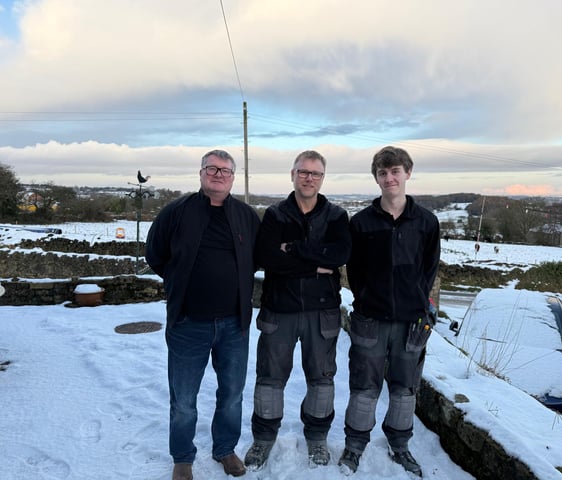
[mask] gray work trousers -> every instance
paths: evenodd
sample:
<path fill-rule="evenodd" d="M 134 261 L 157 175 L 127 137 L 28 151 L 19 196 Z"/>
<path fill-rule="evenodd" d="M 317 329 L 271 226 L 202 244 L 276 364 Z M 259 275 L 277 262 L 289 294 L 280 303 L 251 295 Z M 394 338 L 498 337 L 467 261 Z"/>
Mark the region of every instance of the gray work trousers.
<path fill-rule="evenodd" d="M 412 323 L 376 321 L 353 313 L 351 321 L 351 334 L 352 344 L 349 351 L 349 377 L 350 397 L 345 417 L 346 448 L 360 455 L 370 440 L 370 433 L 376 422 L 375 415 L 377 402 L 386 378 L 389 392 L 389 405 L 383 423 L 382 428 L 393 451 L 404 451 L 408 449 L 408 442 L 413 434 L 413 419 L 416 402 L 416 394 L 421 378 L 425 357 L 425 342 L 414 350 L 406 348 L 412 328 Z"/>
<path fill-rule="evenodd" d="M 338 308 L 318 311 L 290 313 L 276 313 L 262 307 L 258 316 L 257 327 L 261 331 L 257 349 L 256 382 L 254 394 L 254 412 L 252 418 L 252 431 L 256 440 L 272 441 L 276 439 L 283 415 L 284 403 L 284 390 L 293 367 L 293 355 L 297 340 L 301 342 L 302 367 L 306 378 L 307 391 L 301 405 L 301 419 L 304 425 L 304 437 L 309 440 L 322 440 L 326 438 L 334 417 L 334 376 L 336 372 L 336 344 L 341 324 L 341 314 Z"/>

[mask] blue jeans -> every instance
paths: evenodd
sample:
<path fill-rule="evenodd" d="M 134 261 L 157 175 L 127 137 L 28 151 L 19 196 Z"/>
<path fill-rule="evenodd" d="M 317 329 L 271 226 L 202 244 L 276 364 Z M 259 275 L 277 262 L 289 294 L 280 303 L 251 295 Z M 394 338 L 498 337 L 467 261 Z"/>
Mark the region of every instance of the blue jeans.
<path fill-rule="evenodd" d="M 170 436 L 169 441 L 170 453 L 175 463 L 193 463 L 197 450 L 193 442 L 197 424 L 197 397 L 210 354 L 217 377 L 216 405 L 212 422 L 213 458 L 220 459 L 232 453 L 240 437 L 241 427 L 243 388 L 246 380 L 249 339 L 249 331 L 241 331 L 240 320 L 237 316 L 205 320 L 195 320 L 185 317 L 171 328 L 166 329 L 166 340 L 168 348 L 168 374 L 170 397 Z"/>

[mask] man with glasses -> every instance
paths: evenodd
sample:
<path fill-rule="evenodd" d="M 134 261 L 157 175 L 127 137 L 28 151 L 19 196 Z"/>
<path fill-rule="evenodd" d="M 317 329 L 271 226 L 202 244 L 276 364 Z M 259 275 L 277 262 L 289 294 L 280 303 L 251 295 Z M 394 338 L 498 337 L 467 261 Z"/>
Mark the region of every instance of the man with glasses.
<path fill-rule="evenodd" d="M 170 397 L 170 426 L 169 447 L 174 463 L 173 480 L 193 480 L 192 467 L 197 450 L 193 442 L 197 423 L 197 396 L 210 354 L 218 383 L 215 412 L 212 420 L 211 431 L 213 440 L 212 457 L 222 464 L 226 474 L 236 476 L 245 475 L 245 467 L 234 451 L 241 433 L 242 394 L 246 378 L 249 340 L 248 330 L 252 314 L 252 298 L 255 267 L 253 254 L 260 219 L 252 208 L 231 196 L 230 192 L 234 181 L 235 163 L 230 154 L 221 150 L 213 150 L 202 157 L 200 173 L 201 191 L 177 199 L 162 209 L 151 226 L 146 243 L 146 260 L 153 270 L 164 279 L 167 301 L 166 341 L 168 348 L 168 374 Z"/>
<path fill-rule="evenodd" d="M 284 389 L 293 366 L 293 354 L 297 341 L 301 341 L 302 363 L 307 385 L 307 393 L 301 405 L 300 416 L 303 423 L 310 466 L 327 465 L 330 459 L 327 443 L 327 435 L 334 417 L 334 376 L 336 372 L 336 343 L 341 324 L 340 303 L 340 274 L 338 268 L 346 263 L 351 249 L 348 216 L 343 209 L 331 203 L 319 193 L 325 174 L 326 160 L 317 151 L 304 151 L 296 157 L 291 173 L 294 190 L 286 199 L 266 210 L 259 232 L 256 250 L 256 261 L 265 271 L 260 310 L 256 325 L 261 332 L 258 343 L 252 430 L 254 441 L 245 457 L 245 465 L 250 470 L 257 471 L 264 467 L 277 437 L 283 415 Z"/>

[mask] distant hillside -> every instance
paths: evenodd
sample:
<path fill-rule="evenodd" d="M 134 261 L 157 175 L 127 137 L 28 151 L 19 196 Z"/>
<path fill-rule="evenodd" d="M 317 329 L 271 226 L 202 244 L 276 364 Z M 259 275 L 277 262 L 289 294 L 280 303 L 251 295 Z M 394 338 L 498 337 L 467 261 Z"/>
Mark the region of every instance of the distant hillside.
<path fill-rule="evenodd" d="M 471 204 L 481 197 L 479 194 L 469 193 L 452 193 L 454 194 L 438 195 L 416 195 L 415 200 L 421 205 L 430 210 L 435 211 L 443 209 L 453 204 L 463 203 L 464 204 Z"/>

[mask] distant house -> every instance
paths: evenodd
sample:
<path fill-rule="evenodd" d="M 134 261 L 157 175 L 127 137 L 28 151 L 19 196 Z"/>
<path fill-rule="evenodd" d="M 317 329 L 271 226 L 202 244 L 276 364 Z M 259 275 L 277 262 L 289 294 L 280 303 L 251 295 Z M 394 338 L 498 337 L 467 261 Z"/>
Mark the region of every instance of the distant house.
<path fill-rule="evenodd" d="M 18 208 L 22 211 L 28 213 L 32 213 L 36 212 L 38 208 L 45 206 L 45 200 L 42 195 L 37 193 L 33 191 L 28 191 L 23 194 Z M 55 202 L 51 204 L 49 208 L 54 211 L 58 210 L 59 206 L 60 206 L 58 202 Z"/>

